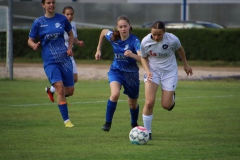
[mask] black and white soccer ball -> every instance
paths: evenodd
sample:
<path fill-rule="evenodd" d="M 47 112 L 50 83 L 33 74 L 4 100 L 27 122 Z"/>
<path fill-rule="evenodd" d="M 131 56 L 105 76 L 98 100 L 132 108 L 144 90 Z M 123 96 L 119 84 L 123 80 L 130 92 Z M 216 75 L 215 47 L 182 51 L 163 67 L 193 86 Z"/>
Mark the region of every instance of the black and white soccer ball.
<path fill-rule="evenodd" d="M 130 141 L 132 144 L 143 145 L 147 143 L 149 139 L 149 134 L 146 128 L 145 128 L 141 126 L 136 126 L 138 127 L 135 127 L 130 131 L 129 136 Z"/>

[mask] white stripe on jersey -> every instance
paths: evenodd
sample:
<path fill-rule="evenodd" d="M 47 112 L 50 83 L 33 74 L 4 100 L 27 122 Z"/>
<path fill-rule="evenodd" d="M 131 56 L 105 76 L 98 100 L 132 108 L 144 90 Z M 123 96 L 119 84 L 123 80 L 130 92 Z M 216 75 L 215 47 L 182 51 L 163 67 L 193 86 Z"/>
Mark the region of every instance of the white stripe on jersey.
<path fill-rule="evenodd" d="M 174 35 L 170 33 L 166 32 L 164 33 L 162 41 L 158 42 L 154 41 L 151 37 L 151 33 L 144 37 L 141 43 L 141 56 L 144 57 L 148 57 L 149 63 L 149 68 L 153 70 L 168 71 L 170 71 L 177 67 L 176 59 L 175 55 L 175 51 L 181 47 L 181 44 L 178 38 Z"/>

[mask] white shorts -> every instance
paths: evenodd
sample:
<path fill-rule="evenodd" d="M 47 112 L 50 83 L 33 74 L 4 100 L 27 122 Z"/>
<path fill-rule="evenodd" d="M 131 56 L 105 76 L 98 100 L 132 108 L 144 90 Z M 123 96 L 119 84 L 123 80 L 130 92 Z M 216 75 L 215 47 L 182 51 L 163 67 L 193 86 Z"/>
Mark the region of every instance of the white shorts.
<path fill-rule="evenodd" d="M 171 71 L 166 71 L 162 72 L 160 71 L 156 71 L 150 70 L 150 71 L 152 74 L 152 82 L 156 83 L 158 86 L 161 82 L 162 89 L 168 91 L 175 91 L 175 90 L 177 86 L 178 80 L 178 68 L 176 67 L 177 68 Z M 148 81 L 147 80 L 147 77 L 145 73 L 144 78 L 144 82 Z"/>
<path fill-rule="evenodd" d="M 77 70 L 76 64 L 74 58 L 72 56 L 70 57 L 72 62 L 73 68 L 73 74 L 77 74 L 78 73 Z"/>

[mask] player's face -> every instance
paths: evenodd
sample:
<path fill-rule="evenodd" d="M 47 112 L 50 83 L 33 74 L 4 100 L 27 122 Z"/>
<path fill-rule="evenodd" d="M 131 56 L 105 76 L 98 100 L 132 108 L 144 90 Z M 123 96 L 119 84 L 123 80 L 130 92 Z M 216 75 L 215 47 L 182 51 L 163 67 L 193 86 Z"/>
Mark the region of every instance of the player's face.
<path fill-rule="evenodd" d="M 119 34 L 123 37 L 125 37 L 129 36 L 130 25 L 129 24 L 126 20 L 119 20 L 117 24 L 117 30 L 121 33 Z"/>
<path fill-rule="evenodd" d="M 54 13 L 55 7 L 55 0 L 45 0 L 45 3 L 43 4 L 42 5 L 43 8 L 45 9 L 46 13 Z"/>
<path fill-rule="evenodd" d="M 151 31 L 152 37 L 154 41 L 159 42 L 161 41 L 165 32 L 163 29 L 156 29 L 152 28 Z"/>
<path fill-rule="evenodd" d="M 67 18 L 70 23 L 73 19 L 74 17 L 74 11 L 71 9 L 66 9 L 64 14 Z"/>

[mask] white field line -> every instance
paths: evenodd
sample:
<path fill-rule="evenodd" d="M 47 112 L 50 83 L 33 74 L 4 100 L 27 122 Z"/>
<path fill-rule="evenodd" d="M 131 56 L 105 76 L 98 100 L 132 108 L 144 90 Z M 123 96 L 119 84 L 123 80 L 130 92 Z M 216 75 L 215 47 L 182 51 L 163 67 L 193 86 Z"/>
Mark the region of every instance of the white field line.
<path fill-rule="evenodd" d="M 217 96 L 201 96 L 185 97 L 176 98 L 178 97 L 175 98 L 179 100 L 190 99 L 198 99 L 209 98 L 207 99 L 212 98 L 223 98 L 232 97 L 236 97 L 240 96 L 240 95 L 221 95 Z M 56 105 L 56 103 L 37 103 L 33 104 L 25 104 L 7 105 L 13 107 L 14 107 L 35 106 L 43 106 L 52 105 Z M 107 100 L 103 100 L 105 101 L 91 101 L 75 102 L 70 102 L 70 104 L 90 104 L 103 103 L 107 103 Z M 118 102 L 125 102 L 128 100 L 118 100 Z M 146 99 L 138 99 L 138 101 L 143 101 Z M 160 98 L 156 100 L 161 100 L 161 98 Z"/>

